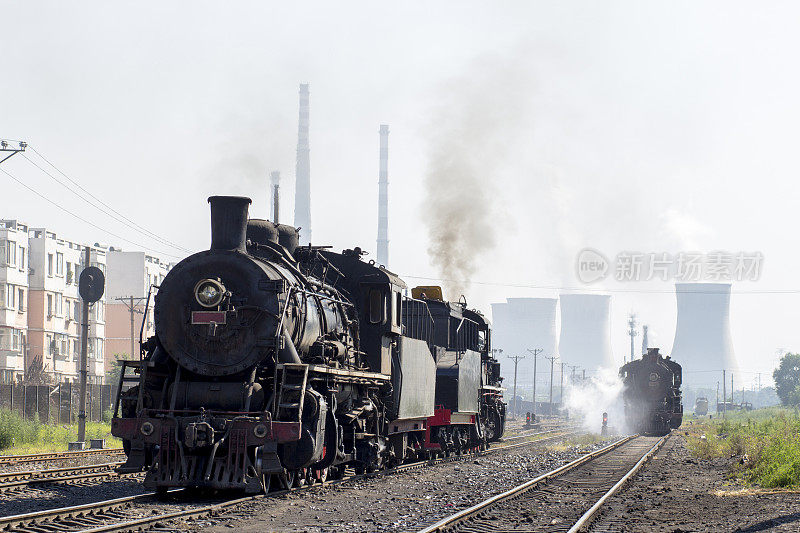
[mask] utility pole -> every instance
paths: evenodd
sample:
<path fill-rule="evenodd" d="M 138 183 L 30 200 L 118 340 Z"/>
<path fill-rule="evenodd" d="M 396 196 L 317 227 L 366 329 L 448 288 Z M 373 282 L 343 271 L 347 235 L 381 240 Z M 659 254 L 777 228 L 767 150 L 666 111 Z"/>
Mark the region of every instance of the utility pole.
<path fill-rule="evenodd" d="M 130 314 L 130 348 L 131 360 L 135 359 L 135 314 L 142 314 L 144 313 L 135 306 L 147 298 L 130 296 L 128 297 L 119 297 L 115 300 L 122 302 L 128 310 Z"/>
<path fill-rule="evenodd" d="M 79 411 L 78 420 L 79 418 L 78 439 L 79 442 L 85 442 L 86 420 L 86 401 L 87 385 L 88 363 L 88 347 L 89 325 L 89 303 L 83 298 L 81 304 L 82 313 L 81 336 L 80 386 Z M 87 246 L 85 249 L 84 268 L 88 268 L 91 264 L 91 249 Z"/>
<path fill-rule="evenodd" d="M 731 395 L 732 393 L 731 400 L 731 404 L 733 408 L 734 396 L 735 391 L 734 384 L 734 373 L 732 370 L 731 375 Z"/>
<path fill-rule="evenodd" d="M 18 153 L 24 152 L 26 147 L 27 147 L 27 143 L 23 141 L 18 141 L 0 140 L 0 164 Z M 17 145 L 18 147 L 12 146 L 12 143 Z M 4 155 L 7 153 L 9 155 Z"/>
<path fill-rule="evenodd" d="M 759 372 L 758 375 L 758 391 L 760 394 L 761 390 L 761 372 Z"/>
<path fill-rule="evenodd" d="M 629 325 L 628 334 L 631 338 L 630 351 L 630 361 L 633 361 L 635 357 L 635 351 L 634 340 L 637 335 L 638 337 L 638 332 L 636 329 L 637 324 L 636 319 L 635 313 L 630 313 L 628 320 L 628 327 Z M 627 360 L 623 362 L 628 362 Z"/>
<path fill-rule="evenodd" d="M 564 378 L 564 371 L 565 363 L 561 361 L 560 366 L 561 364 L 560 381 L 560 405 L 563 410 L 563 400 Z"/>
<path fill-rule="evenodd" d="M 579 368 L 580 365 L 567 365 L 571 370 L 571 383 L 574 384 L 576 380 L 575 376 L 575 372 L 577 368 Z"/>
<path fill-rule="evenodd" d="M 727 416 L 726 415 L 726 371 L 727 370 L 723 369 L 723 417 Z"/>
<path fill-rule="evenodd" d="M 525 356 L 516 355 L 518 356 L 506 356 L 510 359 L 514 361 L 514 385 L 513 387 L 514 393 L 513 414 L 515 419 L 517 412 L 517 369 L 519 361 L 525 358 Z"/>
<path fill-rule="evenodd" d="M 536 388 L 537 368 L 537 364 L 538 354 L 542 352 L 542 348 L 537 348 L 533 350 L 528 349 L 527 351 L 533 354 L 534 360 L 533 383 L 533 414 L 536 415 Z"/>
<path fill-rule="evenodd" d="M 545 358 L 550 360 L 551 364 L 550 379 L 549 404 L 549 414 L 552 415 L 553 409 L 553 375 L 554 361 L 558 356 L 545 356 Z"/>
<path fill-rule="evenodd" d="M 717 381 L 716 399 L 716 403 L 717 409 L 716 408 L 717 414 L 719 411 L 719 381 Z"/>

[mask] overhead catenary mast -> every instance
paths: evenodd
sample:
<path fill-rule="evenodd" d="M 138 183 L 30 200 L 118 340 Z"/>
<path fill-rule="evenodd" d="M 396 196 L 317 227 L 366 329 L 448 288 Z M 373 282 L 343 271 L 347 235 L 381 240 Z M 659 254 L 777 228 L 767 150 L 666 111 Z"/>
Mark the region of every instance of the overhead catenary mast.
<path fill-rule="evenodd" d="M 308 244 L 312 239 L 311 223 L 310 163 L 309 132 L 309 84 L 300 84 L 299 97 L 299 110 L 298 137 L 296 161 L 296 183 L 294 225 L 301 228 L 300 233 L 300 244 Z"/>
<path fill-rule="evenodd" d="M 379 181 L 378 224 L 377 247 L 377 260 L 380 265 L 388 266 L 388 155 L 388 144 L 389 126 L 385 125 L 380 125 L 379 132 L 380 137 L 379 154 Z"/>

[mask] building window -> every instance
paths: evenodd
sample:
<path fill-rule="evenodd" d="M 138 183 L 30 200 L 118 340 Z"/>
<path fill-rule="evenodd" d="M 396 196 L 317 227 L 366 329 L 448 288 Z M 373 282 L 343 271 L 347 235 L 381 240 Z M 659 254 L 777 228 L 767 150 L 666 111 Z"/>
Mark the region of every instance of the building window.
<path fill-rule="evenodd" d="M 7 285 L 5 307 L 9 309 L 15 309 L 15 296 L 16 292 L 13 285 Z"/>
<path fill-rule="evenodd" d="M 78 300 L 74 301 L 74 312 L 73 317 L 74 315 L 75 320 L 78 320 L 80 316 L 80 309 L 79 305 L 80 305 Z"/>
<path fill-rule="evenodd" d="M 53 340 L 52 335 L 47 335 L 46 338 L 46 354 L 49 355 L 53 355 L 54 348 L 54 344 Z"/>
<path fill-rule="evenodd" d="M 63 276 L 64 272 L 64 258 L 63 253 L 57 251 L 56 256 L 56 275 L 59 276 Z"/>
<path fill-rule="evenodd" d="M 53 295 L 51 294 L 47 294 L 47 312 L 48 318 L 53 316 Z"/>
<path fill-rule="evenodd" d="M 25 257 L 26 259 L 25 253 L 25 249 L 24 247 L 20 245 L 19 248 L 19 269 L 24 271 L 25 267 Z"/>
<path fill-rule="evenodd" d="M 24 289 L 20 288 L 18 290 L 18 311 L 22 312 L 25 310 L 24 303 Z"/>
<path fill-rule="evenodd" d="M 5 262 L 7 266 L 16 266 L 17 248 L 17 244 L 13 241 L 6 241 L 4 244 L 5 251 L 4 256 Z"/>
<path fill-rule="evenodd" d="M 73 268 L 73 264 L 67 261 L 66 266 L 66 283 L 70 285 L 73 281 L 74 277 Z"/>
<path fill-rule="evenodd" d="M 80 351 L 80 347 L 79 340 L 75 339 L 73 341 L 73 353 L 76 359 L 79 355 Z"/>
<path fill-rule="evenodd" d="M 4 284 L 0 284 L 0 306 L 5 306 L 5 301 L 6 285 Z"/>
<path fill-rule="evenodd" d="M 48 277 L 53 277 L 53 254 L 47 254 L 47 273 Z"/>
<path fill-rule="evenodd" d="M 63 297 L 61 293 L 56 293 L 55 304 L 55 312 L 56 316 L 62 316 L 63 314 Z"/>

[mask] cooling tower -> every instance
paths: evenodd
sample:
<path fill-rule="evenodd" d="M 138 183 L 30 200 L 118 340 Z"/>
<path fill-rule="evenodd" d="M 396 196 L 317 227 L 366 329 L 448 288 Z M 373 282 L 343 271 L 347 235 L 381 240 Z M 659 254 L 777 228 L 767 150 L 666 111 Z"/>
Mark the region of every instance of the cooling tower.
<path fill-rule="evenodd" d="M 524 355 L 525 359 L 518 364 L 518 387 L 523 386 L 526 394 L 529 395 L 533 376 L 533 355 L 526 350 L 541 349 L 537 366 L 538 384 L 542 384 L 546 373 L 549 380 L 549 363 L 542 356 L 551 356 L 558 352 L 556 325 L 556 316 L 557 298 L 509 298 L 506 303 L 492 304 L 493 327 L 492 334 L 492 348 L 504 350 L 502 354 L 496 354 L 498 360 L 501 361 L 502 373 L 506 378 L 504 386 L 511 387 L 513 380 L 514 365 L 507 356 Z M 542 391 L 537 391 L 538 397 Z"/>
<path fill-rule="evenodd" d="M 699 385 L 711 385 L 722 378 L 722 369 L 728 370 L 728 375 L 738 367 L 735 357 L 730 333 L 729 314 L 731 285 L 716 283 L 676 283 L 677 316 L 676 331 L 671 354 L 671 358 L 683 366 L 683 382 Z"/>
<path fill-rule="evenodd" d="M 617 368 L 612 354 L 610 336 L 610 313 L 611 295 L 581 294 L 561 294 L 560 298 L 561 318 L 561 328 L 559 346 L 561 361 L 569 365 L 579 365 L 588 372 L 600 367 Z"/>

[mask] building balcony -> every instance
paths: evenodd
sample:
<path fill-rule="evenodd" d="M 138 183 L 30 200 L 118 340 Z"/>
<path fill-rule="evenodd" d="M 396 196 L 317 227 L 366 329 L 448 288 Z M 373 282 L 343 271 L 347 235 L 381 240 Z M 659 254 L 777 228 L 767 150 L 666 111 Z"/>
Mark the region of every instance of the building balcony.
<path fill-rule="evenodd" d="M 8 350 L 0 350 L 0 370 L 7 370 L 24 371 L 24 359 L 21 353 L 19 352 Z"/>

